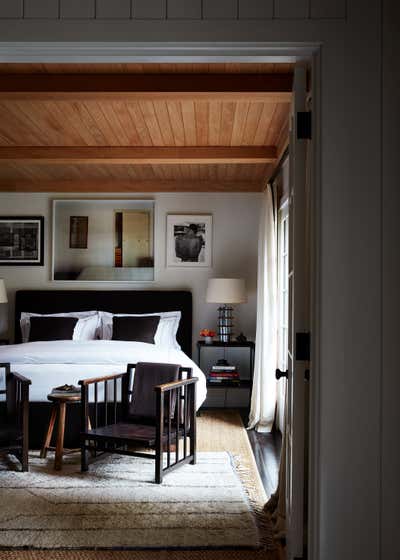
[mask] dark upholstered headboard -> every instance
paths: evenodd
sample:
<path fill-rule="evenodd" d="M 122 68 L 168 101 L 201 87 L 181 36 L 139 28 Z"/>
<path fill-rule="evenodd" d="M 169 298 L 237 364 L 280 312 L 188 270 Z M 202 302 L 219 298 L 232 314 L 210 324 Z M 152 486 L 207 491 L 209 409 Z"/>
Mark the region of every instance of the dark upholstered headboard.
<path fill-rule="evenodd" d="M 176 339 L 184 351 L 190 358 L 192 353 L 192 294 L 187 291 L 136 291 L 112 290 L 108 291 L 86 290 L 22 290 L 16 292 L 15 307 L 15 343 L 21 343 L 20 320 L 21 312 L 41 313 L 45 314 L 52 313 L 95 310 L 116 313 L 149 313 L 167 311 L 181 311 L 182 316 Z"/>

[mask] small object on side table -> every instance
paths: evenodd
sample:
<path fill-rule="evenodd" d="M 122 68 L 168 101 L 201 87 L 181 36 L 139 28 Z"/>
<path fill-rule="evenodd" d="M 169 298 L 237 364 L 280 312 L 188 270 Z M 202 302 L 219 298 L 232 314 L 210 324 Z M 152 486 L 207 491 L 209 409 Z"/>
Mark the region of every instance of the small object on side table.
<path fill-rule="evenodd" d="M 68 450 L 64 448 L 64 436 L 65 426 L 66 408 L 67 404 L 80 403 L 81 399 L 81 394 L 80 389 L 70 385 L 64 385 L 55 389 L 47 396 L 48 400 L 52 402 L 52 409 L 47 431 L 41 451 L 40 458 L 46 458 L 48 449 L 55 450 L 55 459 L 54 466 L 55 470 L 61 470 L 62 466 L 63 453 L 77 452 L 81 449 Z M 50 446 L 55 423 L 58 415 L 58 427 L 56 444 L 55 448 Z"/>
<path fill-rule="evenodd" d="M 247 337 L 241 332 L 236 338 L 236 340 L 240 343 L 247 342 Z"/>
<path fill-rule="evenodd" d="M 204 340 L 205 344 L 210 345 L 213 343 L 213 337 L 215 337 L 215 331 L 208 329 L 202 329 L 199 334 L 204 338 Z"/>
<path fill-rule="evenodd" d="M 67 396 L 74 395 L 78 394 L 80 398 L 81 392 L 80 388 L 73 385 L 65 384 L 63 385 L 52 389 L 52 391 L 50 395 L 55 396 L 55 395 L 60 396 Z"/>

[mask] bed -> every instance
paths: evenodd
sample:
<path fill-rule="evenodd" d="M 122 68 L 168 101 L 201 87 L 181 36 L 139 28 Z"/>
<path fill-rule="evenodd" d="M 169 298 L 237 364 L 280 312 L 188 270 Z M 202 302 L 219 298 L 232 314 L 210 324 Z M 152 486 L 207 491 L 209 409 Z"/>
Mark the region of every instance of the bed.
<path fill-rule="evenodd" d="M 196 405 L 198 409 L 206 397 L 206 380 L 204 374 L 191 359 L 192 347 L 192 297 L 189 291 L 141 291 L 49 290 L 25 290 L 16 292 L 15 309 L 15 344 L 0 347 L 0 362 L 11 362 L 11 368 L 32 380 L 30 398 L 31 424 L 30 447 L 40 447 L 49 412 L 49 405 L 47 395 L 53 387 L 66 383 L 76 385 L 78 380 L 117 372 L 125 371 L 127 363 L 146 361 L 176 363 L 193 368 L 193 375 L 198 377 Z M 42 314 L 90 311 L 93 310 L 115 313 L 138 314 L 177 311 L 181 311 L 181 318 L 176 338 L 180 348 L 165 348 L 141 342 L 110 340 L 28 342 L 22 343 L 20 324 L 21 313 L 25 312 Z M 67 421 L 66 444 L 70 445 L 77 440 L 79 429 L 79 414 L 72 414 Z"/>

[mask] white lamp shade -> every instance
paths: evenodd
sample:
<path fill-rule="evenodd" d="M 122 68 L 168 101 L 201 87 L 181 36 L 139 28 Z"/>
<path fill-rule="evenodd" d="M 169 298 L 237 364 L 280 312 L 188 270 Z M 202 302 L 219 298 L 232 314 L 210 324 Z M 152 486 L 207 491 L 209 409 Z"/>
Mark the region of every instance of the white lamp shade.
<path fill-rule="evenodd" d="M 247 296 L 244 279 L 222 278 L 212 278 L 208 280 L 206 299 L 207 303 L 233 304 L 238 303 L 243 303 L 247 301 Z"/>
<path fill-rule="evenodd" d="M 3 279 L 0 279 L 0 303 L 8 303 L 7 293 L 6 290 L 5 283 Z"/>

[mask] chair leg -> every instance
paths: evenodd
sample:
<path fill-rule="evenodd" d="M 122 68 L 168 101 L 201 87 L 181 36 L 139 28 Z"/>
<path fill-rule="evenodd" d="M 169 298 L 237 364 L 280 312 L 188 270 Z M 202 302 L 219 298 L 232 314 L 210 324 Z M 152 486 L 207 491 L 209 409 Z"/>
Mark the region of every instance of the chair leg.
<path fill-rule="evenodd" d="M 155 462 L 155 481 L 157 484 L 161 484 L 163 479 L 163 454 L 162 447 L 157 447 L 156 449 Z"/>
<path fill-rule="evenodd" d="M 196 446 L 197 440 L 196 428 L 195 419 L 194 421 L 194 425 L 193 423 L 192 428 L 190 436 L 190 453 L 193 457 L 191 461 L 190 460 L 190 464 L 195 465 L 197 460 Z"/>
<path fill-rule="evenodd" d="M 28 452 L 28 442 L 27 437 L 28 436 L 24 435 L 22 444 L 21 457 L 22 472 L 26 472 L 29 471 Z"/>
<path fill-rule="evenodd" d="M 197 461 L 197 456 L 196 451 L 194 451 L 192 460 L 190 462 L 191 465 L 195 465 Z"/>
<path fill-rule="evenodd" d="M 88 470 L 88 453 L 86 449 L 85 450 L 85 445 L 86 443 L 84 439 L 81 444 L 81 472 L 87 472 Z"/>
<path fill-rule="evenodd" d="M 162 483 L 163 475 L 163 437 L 164 415 L 164 395 L 160 392 L 156 392 L 156 430 L 155 453 L 155 482 L 158 484 Z"/>
<path fill-rule="evenodd" d="M 190 454 L 193 457 L 190 464 L 195 465 L 196 463 L 196 447 L 197 437 L 196 414 L 196 385 L 191 386 L 190 401 Z"/>

